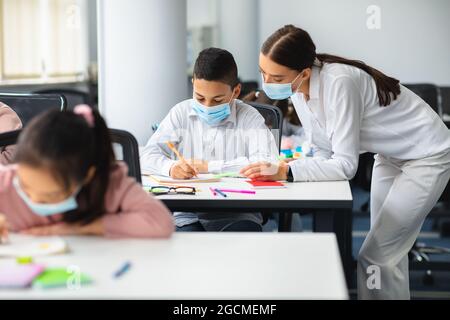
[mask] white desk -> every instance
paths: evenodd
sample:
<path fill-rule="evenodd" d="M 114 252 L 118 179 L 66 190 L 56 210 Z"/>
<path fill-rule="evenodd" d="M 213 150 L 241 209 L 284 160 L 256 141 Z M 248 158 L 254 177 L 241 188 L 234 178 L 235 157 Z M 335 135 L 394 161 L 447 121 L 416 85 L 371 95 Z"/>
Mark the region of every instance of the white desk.
<path fill-rule="evenodd" d="M 187 185 L 196 187 L 199 190 L 196 195 L 170 195 L 158 196 L 158 199 L 169 201 L 171 205 L 176 206 L 176 202 L 186 203 L 186 200 L 192 201 L 193 200 L 197 203 L 211 200 L 220 202 L 219 206 L 227 206 L 227 202 L 240 202 L 245 206 L 248 202 L 248 200 L 252 201 L 252 209 L 257 203 L 264 202 L 276 203 L 279 207 L 292 208 L 292 205 L 301 201 L 303 204 L 307 202 L 318 205 L 331 202 L 339 207 L 352 201 L 352 196 L 348 181 L 301 182 L 290 183 L 283 182 L 287 188 L 257 189 L 252 189 L 250 184 L 247 183 L 245 178 L 222 178 L 220 182 L 208 183 L 183 183 L 177 185 Z M 256 191 L 256 194 L 227 193 L 227 199 L 220 196 L 213 196 L 209 188 L 210 186 L 220 188 L 228 188 L 252 190 Z M 147 176 L 142 176 L 142 181 L 143 185 L 159 185 Z"/>
<path fill-rule="evenodd" d="M 251 189 L 250 185 L 240 178 L 227 178 L 215 183 L 185 183 L 201 190 L 195 195 L 168 195 L 158 196 L 171 211 L 212 212 L 263 212 L 276 212 L 280 213 L 279 231 L 290 231 L 292 213 L 299 212 L 312 212 L 314 215 L 313 232 L 335 232 L 346 272 L 347 279 L 350 280 L 353 266 L 351 225 L 352 201 L 352 194 L 348 181 L 300 182 L 291 183 L 285 182 L 286 188 L 270 189 L 257 189 L 255 194 L 227 193 L 227 199 L 220 196 L 213 196 L 209 189 L 209 186 L 228 188 Z M 155 185 L 154 181 L 143 175 L 143 185 Z"/>
<path fill-rule="evenodd" d="M 287 233 L 178 233 L 168 240 L 109 240 L 101 238 L 77 237 L 65 237 L 71 249 L 70 254 L 34 259 L 50 266 L 63 266 L 75 265 L 94 279 L 95 283 L 77 290 L 61 289 L 50 289 L 0 290 L 0 299 L 88 299 L 95 298 L 118 299 L 312 299 L 347 299 L 348 295 L 335 236 L 327 233 L 305 233 L 301 234 Z M 132 268 L 119 279 L 113 279 L 112 274 L 127 260 L 131 261 Z M 11 263 L 10 259 L 0 259 L 0 263 Z"/>

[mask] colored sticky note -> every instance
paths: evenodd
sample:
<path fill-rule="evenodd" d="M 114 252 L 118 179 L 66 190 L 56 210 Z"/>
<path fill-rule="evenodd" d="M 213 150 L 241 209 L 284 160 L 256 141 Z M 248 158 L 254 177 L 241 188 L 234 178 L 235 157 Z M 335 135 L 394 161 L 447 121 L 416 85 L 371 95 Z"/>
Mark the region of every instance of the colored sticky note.
<path fill-rule="evenodd" d="M 18 264 L 16 265 L 8 265 L 0 267 L 0 288 L 24 288 L 29 287 L 34 279 L 40 274 L 44 271 L 45 267 L 39 264 L 26 264 L 24 265 Z"/>
<path fill-rule="evenodd" d="M 67 287 L 70 285 L 78 285 L 88 284 L 92 282 L 91 278 L 84 274 L 76 271 L 72 271 L 65 268 L 48 268 L 33 280 L 33 287 L 46 289 L 47 288 Z"/>

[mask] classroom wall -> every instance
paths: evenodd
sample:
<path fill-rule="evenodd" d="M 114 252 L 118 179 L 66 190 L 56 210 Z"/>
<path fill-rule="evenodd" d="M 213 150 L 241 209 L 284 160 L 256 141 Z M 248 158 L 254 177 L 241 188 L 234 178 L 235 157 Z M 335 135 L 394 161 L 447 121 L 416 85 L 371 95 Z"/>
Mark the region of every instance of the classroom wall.
<path fill-rule="evenodd" d="M 218 0 L 218 8 L 219 42 L 222 48 L 230 51 L 234 55 L 239 71 L 239 76 L 242 81 L 250 81 L 259 77 L 259 70 L 257 61 L 259 49 L 258 42 L 259 37 L 258 24 L 258 14 L 259 0 Z"/>
<path fill-rule="evenodd" d="M 88 34 L 89 54 L 89 60 L 92 64 L 92 62 L 97 62 L 97 0 L 88 0 L 87 7 L 87 24 Z"/>
<path fill-rule="evenodd" d="M 117 0 L 99 0 L 97 9 L 98 15 L 99 96 L 99 109 L 106 118 L 110 127 L 127 130 L 134 134 L 140 145 L 145 144 L 152 133 L 151 126 L 164 118 L 172 106 L 187 97 L 186 64 L 186 1 L 172 0 L 135 0 L 131 1 Z"/>
<path fill-rule="evenodd" d="M 218 46 L 231 52 L 233 55 L 239 67 L 239 76 L 243 81 L 254 80 L 259 76 L 257 61 L 258 53 L 259 49 L 258 44 L 258 12 L 259 0 L 187 0 L 187 23 L 189 29 L 203 27 L 210 27 L 213 31 L 213 45 Z M 195 59 L 199 51 L 205 48 L 198 48 L 198 46 L 194 46 L 194 51 Z"/>
<path fill-rule="evenodd" d="M 314 40 L 319 52 L 323 52 L 341 55 L 361 60 L 382 70 L 388 74 L 396 77 L 404 83 L 423 82 L 430 82 L 439 85 L 450 85 L 450 43 L 449 39 L 450 23 L 449 15 L 450 11 L 450 1 L 444 0 L 317 0 L 259 0 L 259 46 L 274 31 L 285 24 L 292 23 L 308 31 Z M 365 12 L 370 5 L 377 5 L 380 9 L 380 29 L 368 29 L 366 23 L 370 15 Z"/>

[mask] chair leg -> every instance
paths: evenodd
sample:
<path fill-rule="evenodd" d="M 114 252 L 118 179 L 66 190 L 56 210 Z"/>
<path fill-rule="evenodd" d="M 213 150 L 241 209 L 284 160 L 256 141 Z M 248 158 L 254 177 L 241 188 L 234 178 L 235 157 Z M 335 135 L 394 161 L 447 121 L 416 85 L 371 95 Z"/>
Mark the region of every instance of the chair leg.
<path fill-rule="evenodd" d="M 292 227 L 292 213 L 283 212 L 279 212 L 279 226 L 278 231 L 281 232 L 290 232 Z"/>

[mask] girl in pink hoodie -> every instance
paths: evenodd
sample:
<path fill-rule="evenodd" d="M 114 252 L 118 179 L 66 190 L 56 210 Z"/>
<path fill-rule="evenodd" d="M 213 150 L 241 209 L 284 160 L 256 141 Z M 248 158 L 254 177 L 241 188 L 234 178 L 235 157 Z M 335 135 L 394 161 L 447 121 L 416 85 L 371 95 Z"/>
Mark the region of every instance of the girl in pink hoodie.
<path fill-rule="evenodd" d="M 8 230 L 36 235 L 97 235 L 111 237 L 138 237 L 142 238 L 169 237 L 174 229 L 171 214 L 165 206 L 146 192 L 142 188 L 135 180 L 127 176 L 127 166 L 117 162 L 114 155 L 108 129 L 103 119 L 97 112 L 86 106 L 79 106 L 72 112 L 49 111 L 37 117 L 29 123 L 20 136 L 15 159 L 17 166 L 0 166 L 0 235 L 6 238 Z"/>
<path fill-rule="evenodd" d="M 22 124 L 20 119 L 16 113 L 8 106 L 0 102 L 0 133 L 17 130 L 21 128 Z M 15 146 L 0 146 L 0 165 L 4 165 L 8 164 L 12 162 Z"/>

